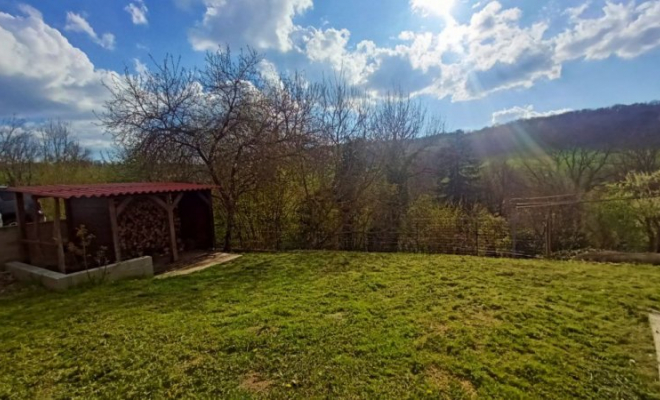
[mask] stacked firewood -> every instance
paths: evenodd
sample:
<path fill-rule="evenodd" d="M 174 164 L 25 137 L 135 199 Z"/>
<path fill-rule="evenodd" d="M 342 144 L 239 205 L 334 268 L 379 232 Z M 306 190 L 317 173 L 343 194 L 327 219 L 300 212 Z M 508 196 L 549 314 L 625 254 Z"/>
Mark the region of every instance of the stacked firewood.
<path fill-rule="evenodd" d="M 138 257 L 147 255 L 156 256 L 169 255 L 171 251 L 170 246 L 170 235 L 167 212 L 152 200 L 147 198 L 133 200 L 118 218 L 119 237 L 122 253 L 129 257 Z M 180 232 L 180 221 L 175 208 L 174 215 L 175 232 Z M 179 250 L 183 250 L 182 241 L 177 233 L 177 245 Z"/>

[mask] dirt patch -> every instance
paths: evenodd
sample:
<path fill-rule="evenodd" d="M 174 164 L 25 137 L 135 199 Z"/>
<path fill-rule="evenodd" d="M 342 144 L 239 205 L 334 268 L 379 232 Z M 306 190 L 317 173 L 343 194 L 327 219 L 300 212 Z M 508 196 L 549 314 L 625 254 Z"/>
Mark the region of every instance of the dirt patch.
<path fill-rule="evenodd" d="M 256 334 L 257 336 L 264 335 L 272 335 L 276 334 L 279 330 L 279 328 L 274 326 L 268 326 L 262 325 L 264 326 L 254 326 L 247 328 L 247 331 Z"/>
<path fill-rule="evenodd" d="M 333 320 L 340 321 L 344 319 L 344 313 L 342 312 L 336 312 L 338 313 L 328 314 L 327 313 L 326 317 Z"/>
<path fill-rule="evenodd" d="M 4 271 L 0 273 L 0 294 L 9 293 L 18 290 L 19 286 L 18 282 L 14 278 L 9 272 Z"/>
<path fill-rule="evenodd" d="M 452 383 L 460 388 L 470 399 L 477 399 L 477 391 L 473 384 L 469 381 L 455 376 L 444 370 L 434 367 L 427 370 L 428 378 L 432 385 L 443 391 L 447 391 L 452 387 Z"/>
<path fill-rule="evenodd" d="M 257 372 L 252 372 L 244 376 L 240 384 L 240 387 L 245 390 L 255 393 L 262 393 L 268 390 L 271 385 L 273 385 L 273 381 L 262 378 Z"/>
<path fill-rule="evenodd" d="M 485 311 L 478 311 L 468 315 L 468 318 L 466 318 L 466 323 L 475 326 L 493 326 L 497 325 L 502 322 L 490 313 Z"/>
<path fill-rule="evenodd" d="M 445 324 L 437 322 L 433 322 L 430 326 L 431 330 L 432 333 L 437 334 L 445 334 L 449 331 L 450 327 Z"/>

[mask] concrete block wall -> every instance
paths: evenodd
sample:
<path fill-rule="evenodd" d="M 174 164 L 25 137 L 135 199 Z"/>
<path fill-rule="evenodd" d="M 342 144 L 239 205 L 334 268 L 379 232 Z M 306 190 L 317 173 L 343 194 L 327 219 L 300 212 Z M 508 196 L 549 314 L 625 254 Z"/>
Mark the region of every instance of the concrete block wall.
<path fill-rule="evenodd" d="M 152 258 L 147 256 L 124 261 L 106 266 L 87 270 L 70 274 L 63 274 L 20 262 L 12 262 L 6 263 L 6 270 L 10 272 L 18 281 L 40 284 L 52 290 L 59 291 L 63 291 L 69 288 L 93 282 L 106 282 L 129 278 L 138 278 L 151 277 L 154 275 Z"/>

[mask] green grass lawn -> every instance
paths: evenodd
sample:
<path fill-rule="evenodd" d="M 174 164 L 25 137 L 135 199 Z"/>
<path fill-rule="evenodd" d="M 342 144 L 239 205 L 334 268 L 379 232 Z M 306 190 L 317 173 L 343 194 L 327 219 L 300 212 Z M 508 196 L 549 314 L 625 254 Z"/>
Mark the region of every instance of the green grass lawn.
<path fill-rule="evenodd" d="M 33 289 L 0 297 L 0 398 L 157 398 L 180 397 L 225 398 L 504 398 L 545 398 L 660 399 L 660 388 L 647 312 L 650 308 L 660 309 L 660 267 L 624 266 L 429 255 L 302 252 L 282 254 L 250 254 L 229 263 L 187 276 L 157 280 L 126 281 L 57 294 Z"/>

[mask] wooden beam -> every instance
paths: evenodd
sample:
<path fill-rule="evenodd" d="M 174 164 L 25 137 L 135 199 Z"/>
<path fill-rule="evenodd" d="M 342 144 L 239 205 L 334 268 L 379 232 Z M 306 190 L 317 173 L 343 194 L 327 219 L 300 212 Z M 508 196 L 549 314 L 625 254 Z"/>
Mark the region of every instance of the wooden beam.
<path fill-rule="evenodd" d="M 28 239 L 24 240 L 21 240 L 22 243 L 33 244 L 38 245 L 53 246 L 57 246 L 57 243 L 53 242 L 42 241 L 38 240 L 33 240 Z"/>
<path fill-rule="evenodd" d="M 183 196 L 183 193 L 179 193 L 175 198 L 173 202 L 173 203 L 172 207 L 175 208 L 177 207 Z"/>
<path fill-rule="evenodd" d="M 175 228 L 174 221 L 174 215 L 173 210 L 174 210 L 172 198 L 171 194 L 168 194 L 167 197 L 166 209 L 168 216 L 168 222 L 170 234 L 170 242 L 173 262 L 178 260 L 178 250 L 177 245 Z"/>
<path fill-rule="evenodd" d="M 212 200 L 211 193 L 212 192 L 208 191 L 208 198 L 206 194 L 205 196 L 206 191 L 204 192 L 200 191 L 196 191 L 195 193 L 203 202 L 209 206 L 212 206 Z"/>
<path fill-rule="evenodd" d="M 120 216 L 128 205 L 129 203 L 133 201 L 134 197 L 132 196 L 130 197 L 128 197 L 121 201 L 121 202 L 116 208 L 117 212 L 116 213 L 117 216 Z"/>
<path fill-rule="evenodd" d="M 118 210 L 114 198 L 109 198 L 108 203 L 110 219 L 110 223 L 113 242 L 114 251 L 115 257 L 115 262 L 119 262 L 122 260 L 121 251 L 121 247 L 119 238 L 118 217 Z"/>
<path fill-rule="evenodd" d="M 205 197 L 201 192 L 197 192 L 201 198 L 205 199 L 208 207 L 209 230 L 211 245 L 211 249 L 214 249 L 216 245 L 215 230 L 214 210 L 213 209 L 212 194 L 210 189 Z"/>
<path fill-rule="evenodd" d="M 76 236 L 73 211 L 71 203 L 71 199 L 64 199 L 64 205 L 66 225 L 68 237 L 71 242 Z"/>
<path fill-rule="evenodd" d="M 63 242 L 61 232 L 61 223 L 60 200 L 57 198 L 55 198 L 54 209 L 53 233 L 57 246 L 58 270 L 63 273 L 66 273 L 65 257 L 64 253 Z"/>
<path fill-rule="evenodd" d="M 19 228 L 20 237 L 22 245 L 22 258 L 24 262 L 30 263 L 31 261 L 29 245 L 25 241 L 28 239 L 27 234 L 27 230 L 25 212 L 25 208 L 24 197 L 23 193 L 15 193 L 16 206 L 17 220 Z"/>
<path fill-rule="evenodd" d="M 40 229 L 39 212 L 38 214 L 39 206 L 39 198 L 33 195 L 34 207 L 32 210 L 33 230 L 34 240 L 40 242 Z M 39 242 L 37 248 L 40 257 L 43 257 L 43 250 Z"/>
<path fill-rule="evenodd" d="M 150 198 L 150 199 L 167 211 L 169 209 L 170 205 L 164 201 L 159 197 L 154 195 L 148 197 Z M 170 197 L 169 194 L 168 197 Z"/>

